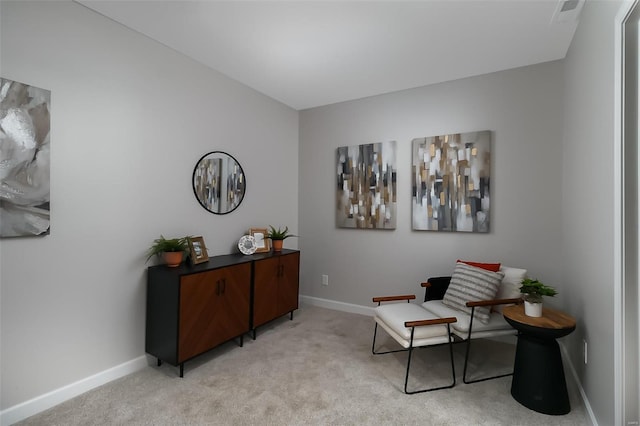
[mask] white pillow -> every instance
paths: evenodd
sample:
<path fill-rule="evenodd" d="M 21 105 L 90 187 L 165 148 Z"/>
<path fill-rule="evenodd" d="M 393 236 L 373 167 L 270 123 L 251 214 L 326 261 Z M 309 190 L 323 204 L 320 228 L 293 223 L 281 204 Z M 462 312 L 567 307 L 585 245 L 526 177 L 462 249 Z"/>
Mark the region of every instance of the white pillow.
<path fill-rule="evenodd" d="M 527 274 L 527 270 L 525 269 L 514 268 L 506 266 L 501 266 L 500 270 L 504 275 L 503 279 L 495 298 L 498 299 L 504 299 L 517 298 L 521 297 L 520 288 L 522 280 L 526 278 Z M 501 313 L 505 305 L 495 305 L 493 310 Z"/>
<path fill-rule="evenodd" d="M 459 261 L 456 266 L 449 285 L 442 300 L 444 304 L 467 313 L 471 315 L 471 308 L 466 307 L 466 303 L 470 301 L 477 301 L 494 299 L 500 285 L 504 276 L 503 272 L 493 272 L 480 268 L 468 265 Z M 475 307 L 475 318 L 486 324 L 490 318 L 490 307 Z"/>

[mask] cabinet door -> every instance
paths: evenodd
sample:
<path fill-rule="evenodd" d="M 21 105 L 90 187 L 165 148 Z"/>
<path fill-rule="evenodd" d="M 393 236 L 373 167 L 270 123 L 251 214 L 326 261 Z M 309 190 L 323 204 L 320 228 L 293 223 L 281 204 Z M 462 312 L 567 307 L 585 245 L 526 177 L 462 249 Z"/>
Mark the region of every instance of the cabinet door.
<path fill-rule="evenodd" d="M 279 263 L 278 256 L 266 259 L 256 261 L 254 267 L 254 295 L 253 318 L 253 327 L 259 326 L 277 317 L 278 315 L 278 279 Z"/>
<path fill-rule="evenodd" d="M 249 263 L 185 276 L 181 278 L 178 350 L 178 362 L 182 362 L 214 347 L 249 330 L 250 265 Z"/>
<path fill-rule="evenodd" d="M 299 276 L 299 253 L 295 253 L 279 257 L 280 267 L 279 273 L 278 296 L 278 310 L 279 315 L 283 315 L 292 311 L 298 308 Z"/>
<path fill-rule="evenodd" d="M 223 269 L 222 286 L 222 295 L 223 305 L 221 314 L 217 319 L 218 323 L 219 343 L 224 342 L 249 331 L 250 307 L 251 267 L 250 262 L 245 264 L 228 267 Z"/>

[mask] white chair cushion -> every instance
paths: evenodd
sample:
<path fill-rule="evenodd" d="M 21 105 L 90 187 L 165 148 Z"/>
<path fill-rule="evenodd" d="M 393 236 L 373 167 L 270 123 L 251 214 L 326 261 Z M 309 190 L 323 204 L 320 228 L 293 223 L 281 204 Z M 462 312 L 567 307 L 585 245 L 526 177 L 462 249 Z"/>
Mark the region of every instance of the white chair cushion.
<path fill-rule="evenodd" d="M 463 339 L 467 339 L 469 330 L 470 320 L 470 314 L 458 310 L 445 305 L 442 300 L 433 300 L 422 303 L 422 307 L 433 314 L 437 317 L 449 317 L 453 316 L 457 318 L 457 322 L 451 324 L 452 332 Z M 494 312 L 490 314 L 488 323 L 484 323 L 474 320 L 471 338 L 480 338 L 493 337 L 508 334 L 515 334 L 516 330 L 511 327 L 500 313 Z"/>
<path fill-rule="evenodd" d="M 411 329 L 404 326 L 405 321 L 411 321 L 433 319 L 441 318 L 426 310 L 419 305 L 411 303 L 387 303 L 379 306 L 374 309 L 374 317 L 377 323 L 383 327 L 397 342 L 405 348 L 409 348 L 411 335 Z M 414 336 L 413 347 L 426 346 L 436 344 L 447 343 L 449 338 L 446 324 L 415 327 Z"/>
<path fill-rule="evenodd" d="M 498 292 L 495 297 L 497 299 L 503 299 L 518 298 L 522 296 L 519 289 L 521 285 L 522 280 L 526 278 L 527 274 L 527 270 L 525 269 L 514 268 L 506 266 L 501 266 L 500 270 L 504 275 L 500 286 Z M 494 311 L 501 313 L 505 305 L 497 305 L 493 307 Z"/>
<path fill-rule="evenodd" d="M 470 301 L 490 300 L 495 298 L 503 278 L 504 274 L 500 272 L 493 272 L 466 264 L 458 261 L 443 299 L 444 304 L 461 311 L 471 314 L 471 308 L 466 308 L 466 303 Z M 490 318 L 490 307 L 477 307 L 475 310 L 475 318 L 481 322 L 488 323 Z"/>

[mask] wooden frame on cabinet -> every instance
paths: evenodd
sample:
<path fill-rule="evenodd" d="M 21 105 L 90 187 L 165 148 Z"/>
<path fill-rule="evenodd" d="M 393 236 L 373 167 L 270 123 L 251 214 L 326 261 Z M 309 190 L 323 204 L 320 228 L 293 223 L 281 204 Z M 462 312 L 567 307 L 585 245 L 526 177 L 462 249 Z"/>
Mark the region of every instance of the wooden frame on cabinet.
<path fill-rule="evenodd" d="M 255 238 L 256 242 L 256 253 L 267 252 L 271 251 L 271 239 L 267 238 L 268 230 L 265 228 L 249 228 L 249 234 Z"/>
<path fill-rule="evenodd" d="M 202 235 L 197 237 L 189 237 L 189 255 L 191 259 L 192 264 L 197 264 L 205 262 L 209 260 L 207 250 Z"/>

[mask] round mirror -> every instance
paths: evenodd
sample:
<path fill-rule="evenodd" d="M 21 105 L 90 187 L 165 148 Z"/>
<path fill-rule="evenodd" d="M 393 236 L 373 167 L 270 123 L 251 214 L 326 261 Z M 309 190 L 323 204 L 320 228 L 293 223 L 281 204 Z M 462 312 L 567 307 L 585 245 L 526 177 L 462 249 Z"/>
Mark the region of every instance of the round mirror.
<path fill-rule="evenodd" d="M 227 214 L 236 209 L 242 201 L 245 193 L 246 183 L 243 169 L 233 156 L 221 151 L 215 151 L 206 154 L 197 162 L 193 174 L 193 187 L 196 198 L 205 209 L 214 214 Z"/>

